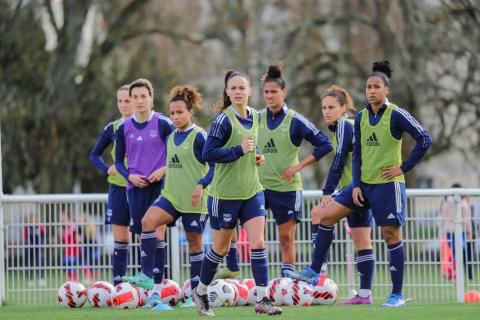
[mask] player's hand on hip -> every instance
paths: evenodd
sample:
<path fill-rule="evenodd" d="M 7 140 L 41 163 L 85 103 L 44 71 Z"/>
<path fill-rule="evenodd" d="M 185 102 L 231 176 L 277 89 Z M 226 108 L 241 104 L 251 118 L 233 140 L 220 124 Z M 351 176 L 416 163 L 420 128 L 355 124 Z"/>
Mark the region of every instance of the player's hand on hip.
<path fill-rule="evenodd" d="M 296 167 L 298 166 L 293 166 L 288 168 L 282 173 L 282 178 L 285 180 L 289 183 L 291 183 L 293 180 L 294 175 L 300 170 Z"/>
<path fill-rule="evenodd" d="M 247 154 L 254 151 L 255 149 L 255 147 L 253 139 L 250 137 L 245 137 L 242 142 L 241 144 L 242 150 L 244 154 Z"/>
<path fill-rule="evenodd" d="M 364 198 L 360 187 L 355 187 L 352 192 L 352 196 L 354 204 L 360 207 L 363 207 L 364 205 Z"/>
<path fill-rule="evenodd" d="M 117 169 L 116 171 L 116 167 L 113 163 L 108 169 L 107 174 L 110 176 L 117 175 L 118 173 Z"/>
<path fill-rule="evenodd" d="M 149 184 L 145 177 L 146 176 L 144 176 L 137 174 L 131 174 L 128 176 L 128 180 L 135 186 L 139 188 L 144 188 L 148 186 Z"/>
<path fill-rule="evenodd" d="M 403 173 L 399 166 L 395 167 L 390 167 L 386 168 L 381 171 L 381 178 L 385 180 L 389 180 L 395 177 L 403 174 Z"/>

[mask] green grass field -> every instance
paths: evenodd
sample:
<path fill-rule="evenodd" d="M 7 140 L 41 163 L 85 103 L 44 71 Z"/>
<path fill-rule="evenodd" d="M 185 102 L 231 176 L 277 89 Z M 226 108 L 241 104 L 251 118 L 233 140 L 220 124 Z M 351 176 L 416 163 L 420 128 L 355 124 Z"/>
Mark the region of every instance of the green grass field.
<path fill-rule="evenodd" d="M 345 319 L 365 320 L 380 319 L 393 319 L 397 320 L 408 319 L 420 319 L 424 320 L 435 319 L 477 319 L 480 311 L 480 304 L 432 303 L 424 303 L 412 301 L 406 307 L 391 309 L 381 308 L 378 304 L 371 306 L 344 306 L 340 305 L 307 307 L 284 307 L 284 313 L 277 319 L 293 320 L 310 319 L 322 319 L 326 320 Z M 141 309 L 131 310 L 97 309 L 86 306 L 80 309 L 64 309 L 57 306 L 6 306 L 0 307 L 0 319 L 17 320 L 33 319 L 37 320 L 48 319 L 113 319 L 117 320 L 124 319 L 133 319 L 137 320 L 146 319 L 194 319 L 199 317 L 194 309 L 185 309 L 177 308 L 173 311 L 154 311 Z M 255 315 L 253 307 L 215 308 L 216 318 L 233 320 L 237 319 L 266 318 L 266 316 Z"/>

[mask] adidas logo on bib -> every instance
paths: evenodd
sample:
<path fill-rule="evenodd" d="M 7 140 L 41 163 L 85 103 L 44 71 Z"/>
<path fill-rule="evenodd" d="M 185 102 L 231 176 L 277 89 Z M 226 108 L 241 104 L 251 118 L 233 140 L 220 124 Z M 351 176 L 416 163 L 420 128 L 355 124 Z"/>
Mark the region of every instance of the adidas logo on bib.
<path fill-rule="evenodd" d="M 170 160 L 170 161 L 168 165 L 169 168 L 182 168 L 182 165 L 178 157 L 179 156 L 175 154 Z"/>
<path fill-rule="evenodd" d="M 274 141 L 272 137 L 265 145 L 263 148 L 263 153 L 277 153 L 278 151 Z"/>
<path fill-rule="evenodd" d="M 380 146 L 380 144 L 376 136 L 375 132 L 374 132 L 367 138 L 366 142 L 366 146 Z"/>

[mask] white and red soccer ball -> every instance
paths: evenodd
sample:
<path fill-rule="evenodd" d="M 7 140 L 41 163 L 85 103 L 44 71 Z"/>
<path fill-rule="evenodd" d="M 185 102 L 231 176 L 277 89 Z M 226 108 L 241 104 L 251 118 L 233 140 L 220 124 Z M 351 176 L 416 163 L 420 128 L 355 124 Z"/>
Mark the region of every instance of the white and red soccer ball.
<path fill-rule="evenodd" d="M 233 306 L 235 302 L 235 290 L 231 284 L 226 281 L 222 279 L 218 279 L 213 281 L 207 288 L 207 292 L 209 303 L 211 307 L 226 307 Z"/>
<path fill-rule="evenodd" d="M 313 291 L 311 287 L 304 281 L 294 280 L 287 285 L 287 292 L 284 298 L 284 304 L 291 306 L 311 306 L 313 299 Z"/>
<path fill-rule="evenodd" d="M 247 303 L 249 305 L 254 305 L 256 304 L 257 296 L 256 285 L 254 279 L 244 279 L 239 282 L 244 285 L 248 288 L 249 294 L 248 292 Z"/>
<path fill-rule="evenodd" d="M 160 288 L 160 299 L 162 303 L 169 304 L 170 306 L 174 306 L 177 305 L 182 298 L 182 292 L 180 287 L 175 281 L 168 279 L 163 279 Z"/>
<path fill-rule="evenodd" d="M 290 282 L 292 282 L 292 280 L 288 278 L 276 278 L 269 281 L 267 289 L 267 297 L 271 300 L 273 305 L 280 306 L 284 304 L 284 300 L 286 295 L 287 295 L 287 287 Z"/>
<path fill-rule="evenodd" d="M 111 299 L 113 307 L 119 309 L 134 309 L 138 307 L 140 303 L 141 299 L 139 292 L 135 286 L 129 283 L 124 282 L 117 285 L 114 289 L 112 293 L 112 297 Z"/>
<path fill-rule="evenodd" d="M 88 301 L 92 307 L 108 307 L 112 306 L 111 295 L 114 289 L 113 285 L 108 282 L 104 281 L 97 281 L 91 285 L 87 292 L 87 297 Z"/>
<path fill-rule="evenodd" d="M 87 298 L 87 292 L 85 287 L 80 282 L 74 281 L 68 281 L 62 284 L 58 290 L 58 296 L 57 294 L 59 304 L 64 307 L 74 308 L 78 308 L 82 307 L 85 303 Z"/>
<path fill-rule="evenodd" d="M 314 286 L 312 286 L 313 293 L 312 294 L 313 298 L 312 305 L 329 305 L 335 303 L 339 295 L 338 291 L 338 287 L 335 282 L 331 279 L 325 277 L 321 277 Z"/>
<path fill-rule="evenodd" d="M 247 286 L 240 281 L 238 280 L 228 280 L 227 278 L 227 282 L 228 282 L 234 287 L 235 291 L 238 295 L 235 305 L 242 306 L 243 306 L 247 305 L 248 301 L 249 290 Z"/>

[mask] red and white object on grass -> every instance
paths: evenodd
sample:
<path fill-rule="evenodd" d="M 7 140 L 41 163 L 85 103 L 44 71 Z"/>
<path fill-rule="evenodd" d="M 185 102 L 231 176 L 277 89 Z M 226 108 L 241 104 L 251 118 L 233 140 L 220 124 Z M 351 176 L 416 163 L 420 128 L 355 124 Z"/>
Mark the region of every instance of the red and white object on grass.
<path fill-rule="evenodd" d="M 112 306 L 111 295 L 115 287 L 110 283 L 106 281 L 97 281 L 91 285 L 87 292 L 88 301 L 92 307 L 97 307 L 99 308 L 104 307 L 108 307 Z"/>
<path fill-rule="evenodd" d="M 181 292 L 181 299 L 184 301 L 189 298 L 191 297 L 191 279 L 189 279 L 184 282 Z"/>
<path fill-rule="evenodd" d="M 238 306 L 243 306 L 247 305 L 249 292 L 248 287 L 240 281 L 238 280 L 227 279 L 226 281 L 230 283 L 235 288 L 238 293 L 238 298 L 236 302 L 237 307 Z"/>
<path fill-rule="evenodd" d="M 320 277 L 316 284 L 312 286 L 313 292 L 313 300 L 312 305 L 327 305 L 334 304 L 339 296 L 338 291 L 338 287 L 334 281 L 326 277 Z"/>
<path fill-rule="evenodd" d="M 168 279 L 163 279 L 160 288 L 160 299 L 163 303 L 171 305 L 169 306 L 174 306 L 178 304 L 182 297 L 182 292 L 180 287 L 175 281 Z"/>
<path fill-rule="evenodd" d="M 74 281 L 68 281 L 62 284 L 58 290 L 58 301 L 61 306 L 68 308 L 79 308 L 84 305 L 87 298 L 87 292 L 85 287 L 80 282 Z"/>
<path fill-rule="evenodd" d="M 312 297 L 313 292 L 312 288 L 304 281 L 295 280 L 287 284 L 287 292 L 284 298 L 284 304 L 291 306 L 311 306 L 313 299 L 313 295 Z"/>
<path fill-rule="evenodd" d="M 138 307 L 140 303 L 141 298 L 139 292 L 136 287 L 129 283 L 123 282 L 125 283 L 121 283 L 114 287 L 112 294 L 112 304 L 114 308 L 119 309 L 134 309 Z"/>
<path fill-rule="evenodd" d="M 277 278 L 270 280 L 268 284 L 267 293 L 268 298 L 271 300 L 273 305 L 280 306 L 284 304 L 284 297 L 286 296 L 287 292 L 287 287 L 288 285 L 292 280 L 288 278 Z"/>

